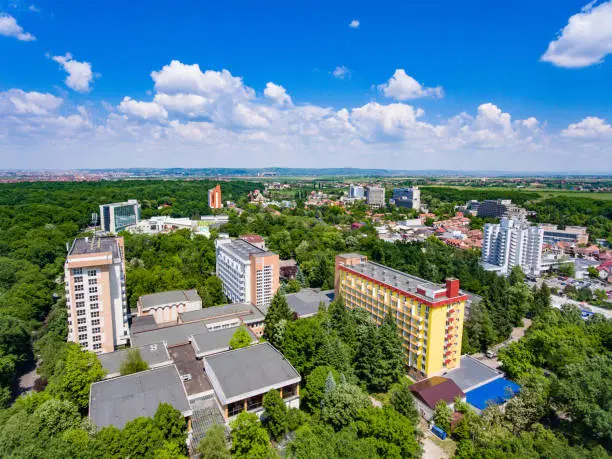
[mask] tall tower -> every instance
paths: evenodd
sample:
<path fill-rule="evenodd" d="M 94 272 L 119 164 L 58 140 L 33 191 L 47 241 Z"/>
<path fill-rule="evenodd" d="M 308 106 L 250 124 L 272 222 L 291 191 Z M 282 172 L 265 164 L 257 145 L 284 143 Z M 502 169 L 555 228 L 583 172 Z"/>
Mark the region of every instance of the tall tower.
<path fill-rule="evenodd" d="M 222 208 L 222 204 L 221 189 L 220 185 L 218 185 L 212 189 L 211 188 L 208 192 L 208 199 L 209 207 L 212 209 L 218 209 Z"/>

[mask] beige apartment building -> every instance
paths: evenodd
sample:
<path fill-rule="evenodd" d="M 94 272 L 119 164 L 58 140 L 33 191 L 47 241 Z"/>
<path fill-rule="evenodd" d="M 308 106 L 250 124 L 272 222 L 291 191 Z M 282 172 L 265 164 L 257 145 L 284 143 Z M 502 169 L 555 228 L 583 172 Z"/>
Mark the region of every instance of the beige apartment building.
<path fill-rule="evenodd" d="M 82 348 L 99 353 L 113 352 L 117 346 L 125 345 L 129 339 L 128 312 L 125 288 L 125 275 L 124 242 L 122 237 L 87 237 L 75 239 L 69 250 L 65 265 L 65 284 L 68 315 L 68 340 L 80 344 Z"/>

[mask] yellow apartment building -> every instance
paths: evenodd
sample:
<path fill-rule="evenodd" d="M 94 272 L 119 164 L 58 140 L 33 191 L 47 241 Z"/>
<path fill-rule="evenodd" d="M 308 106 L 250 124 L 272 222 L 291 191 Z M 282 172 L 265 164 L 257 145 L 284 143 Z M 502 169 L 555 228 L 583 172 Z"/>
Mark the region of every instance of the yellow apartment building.
<path fill-rule="evenodd" d="M 360 308 L 366 310 L 379 326 L 387 313 L 391 315 L 396 321 L 404 347 L 407 364 L 411 373 L 418 377 L 427 377 L 459 366 L 465 306 L 468 296 L 459 290 L 459 279 L 447 279 L 445 285 L 433 283 L 368 260 L 364 255 L 352 253 L 335 256 L 335 296 L 343 298 L 345 306 L 351 309 Z"/>

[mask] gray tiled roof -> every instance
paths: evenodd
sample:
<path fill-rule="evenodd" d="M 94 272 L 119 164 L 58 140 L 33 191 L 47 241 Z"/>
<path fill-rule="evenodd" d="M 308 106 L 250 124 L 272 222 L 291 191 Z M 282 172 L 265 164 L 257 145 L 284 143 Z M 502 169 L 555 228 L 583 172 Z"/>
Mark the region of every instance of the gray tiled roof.
<path fill-rule="evenodd" d="M 175 364 L 163 367 L 95 383 L 91 385 L 89 416 L 90 420 L 100 428 L 111 425 L 121 429 L 128 422 L 138 417 L 153 417 L 160 403 L 168 403 L 185 415 L 190 415 L 190 408 L 184 388 Z"/>
<path fill-rule="evenodd" d="M 491 368 L 474 358 L 467 355 L 463 355 L 460 360 L 460 366 L 443 374 L 444 377 L 451 379 L 465 392 L 498 378 L 503 376 L 503 372 Z"/>
<path fill-rule="evenodd" d="M 165 363 L 163 362 L 171 363 L 171 359 L 166 348 L 163 343 L 155 343 L 138 348 L 141 356 L 146 363 L 151 367 Z M 121 364 L 127 356 L 130 349 L 125 349 L 117 351 L 98 355 L 97 358 L 102 363 L 103 368 L 107 370 L 107 376 L 115 375 L 119 373 Z"/>
<path fill-rule="evenodd" d="M 195 288 L 191 290 L 176 290 L 156 293 L 140 296 L 139 301 L 144 311 L 151 308 L 168 304 L 196 301 L 202 301 Z"/>
<path fill-rule="evenodd" d="M 261 344 L 208 356 L 204 358 L 206 372 L 220 401 L 224 404 L 243 399 L 250 396 L 265 393 L 274 388 L 278 388 L 299 382 L 302 378 L 285 357 L 270 344 L 266 342 Z"/>
<path fill-rule="evenodd" d="M 287 301 L 291 310 L 296 313 L 300 317 L 307 317 L 315 314 L 318 312 L 321 301 L 325 306 L 329 305 L 334 298 L 334 290 L 326 290 L 322 291 L 318 289 L 302 289 L 300 292 L 286 295 Z"/>
<path fill-rule="evenodd" d="M 247 323 L 254 321 L 260 321 L 264 318 L 260 311 L 254 306 L 248 303 L 234 303 L 225 305 L 204 308 L 200 310 L 181 313 L 179 313 L 180 320 L 184 323 L 221 318 L 225 316 L 232 316 L 241 317 L 241 319 Z"/>

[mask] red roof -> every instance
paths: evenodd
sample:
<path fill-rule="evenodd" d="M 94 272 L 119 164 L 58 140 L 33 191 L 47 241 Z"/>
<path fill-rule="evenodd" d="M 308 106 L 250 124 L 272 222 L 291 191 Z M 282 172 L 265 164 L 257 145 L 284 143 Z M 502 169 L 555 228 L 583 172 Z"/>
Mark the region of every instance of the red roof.
<path fill-rule="evenodd" d="M 452 403 L 456 397 L 463 398 L 465 397 L 465 393 L 459 388 L 455 382 L 450 379 L 438 376 L 435 376 L 416 383 L 410 386 L 410 389 L 415 395 L 418 398 L 430 408 L 434 409 L 436 405 L 439 401 L 443 401 L 446 403 Z"/>
<path fill-rule="evenodd" d="M 264 240 L 260 235 L 254 234 L 246 234 L 241 236 L 240 235 L 240 239 L 250 243 L 259 243 L 264 242 Z"/>

